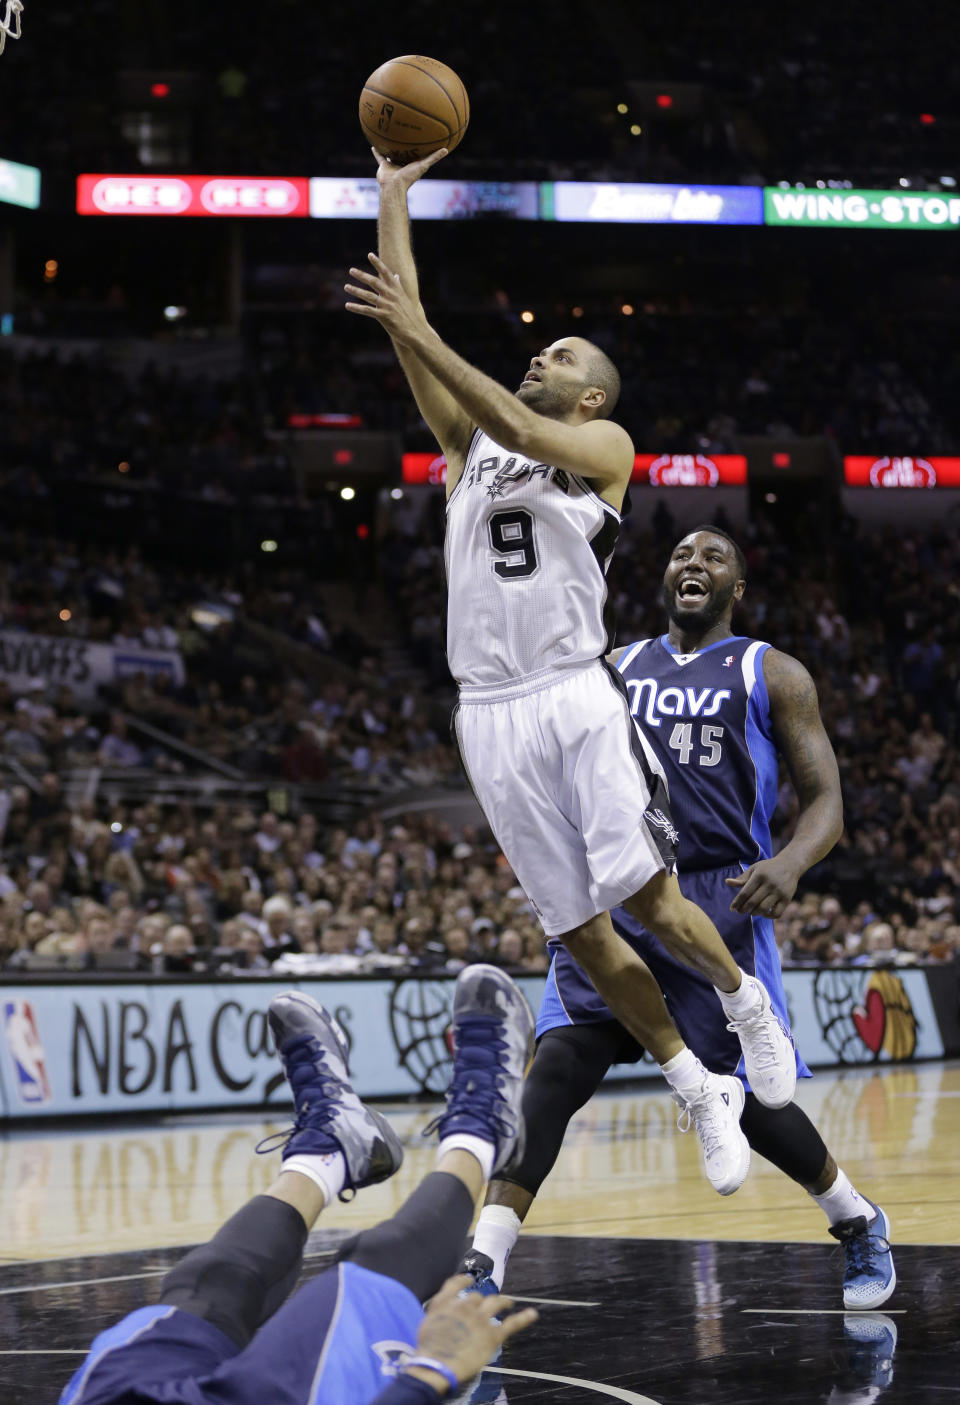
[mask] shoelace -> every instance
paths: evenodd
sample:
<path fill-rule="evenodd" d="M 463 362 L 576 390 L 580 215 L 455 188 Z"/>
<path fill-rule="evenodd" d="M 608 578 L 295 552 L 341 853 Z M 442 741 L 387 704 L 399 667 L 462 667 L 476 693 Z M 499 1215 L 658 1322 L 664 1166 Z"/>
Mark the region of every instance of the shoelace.
<path fill-rule="evenodd" d="M 501 1103 L 500 1081 L 503 1071 L 501 1055 L 508 1049 L 501 1035 L 502 1022 L 498 1017 L 474 1016 L 462 1021 L 459 1027 L 453 1080 L 448 1091 L 445 1109 L 424 1128 L 422 1135 L 429 1136 L 444 1121 L 459 1114 L 476 1115 L 477 1092 L 484 1090 L 484 1114 L 498 1134 L 509 1135 L 514 1131 L 499 1114 Z"/>
<path fill-rule="evenodd" d="M 716 1106 L 716 1098 L 702 1088 L 695 1098 L 682 1102 L 682 1110 L 677 1121 L 678 1130 L 685 1134 L 694 1124 L 702 1142 L 705 1156 L 710 1156 L 723 1144 L 723 1138 L 720 1126 L 720 1116 Z"/>
<path fill-rule="evenodd" d="M 778 1019 L 771 1020 L 765 1017 L 766 1013 L 763 1004 L 757 1012 L 739 1021 L 734 1020 L 727 1024 L 726 1028 L 739 1036 L 747 1035 L 751 1042 L 751 1052 L 754 1056 L 758 1069 L 767 1069 L 779 1064 L 778 1048 L 774 1033 L 775 1029 L 782 1028 Z"/>
<path fill-rule="evenodd" d="M 263 1138 L 255 1148 L 256 1154 L 266 1154 L 286 1146 L 295 1135 L 308 1125 L 313 1129 L 322 1130 L 332 1121 L 338 1109 L 338 1095 L 342 1089 L 342 1082 L 321 1063 L 325 1075 L 319 1086 L 322 1097 L 313 1101 L 304 1095 L 307 1085 L 315 1085 L 317 1078 L 317 1053 L 318 1041 L 312 1036 L 305 1036 L 285 1050 L 284 1058 L 287 1078 L 294 1096 L 295 1116 L 292 1126 Z"/>
<path fill-rule="evenodd" d="M 871 1233 L 869 1226 L 863 1230 L 842 1241 L 846 1256 L 847 1273 L 855 1276 L 876 1271 L 876 1260 L 879 1255 L 890 1251 L 889 1241 L 878 1233 Z"/>

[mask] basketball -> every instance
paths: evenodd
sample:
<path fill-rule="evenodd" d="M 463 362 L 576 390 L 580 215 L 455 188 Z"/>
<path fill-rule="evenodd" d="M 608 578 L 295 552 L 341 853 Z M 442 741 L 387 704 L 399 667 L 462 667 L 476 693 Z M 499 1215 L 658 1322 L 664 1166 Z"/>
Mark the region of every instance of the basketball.
<path fill-rule="evenodd" d="M 440 61 L 420 55 L 406 55 L 386 61 L 372 73 L 364 85 L 359 102 L 360 123 L 366 137 L 376 150 L 397 164 L 406 164 L 429 155 L 443 146 L 452 151 L 461 141 L 469 120 L 469 103 L 465 87 L 455 72 Z"/>

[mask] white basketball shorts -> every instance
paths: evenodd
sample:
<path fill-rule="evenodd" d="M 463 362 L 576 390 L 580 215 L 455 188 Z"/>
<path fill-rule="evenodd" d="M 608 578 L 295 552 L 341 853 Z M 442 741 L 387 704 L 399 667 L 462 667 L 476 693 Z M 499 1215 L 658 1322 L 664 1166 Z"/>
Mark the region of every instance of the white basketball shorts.
<path fill-rule="evenodd" d="M 492 831 L 549 937 L 565 933 L 638 892 L 658 871 L 674 871 L 677 837 L 669 811 L 665 781 L 658 762 L 634 726 L 619 673 L 599 661 L 567 670 L 553 670 L 504 688 L 462 688 L 452 725 L 467 775 Z"/>

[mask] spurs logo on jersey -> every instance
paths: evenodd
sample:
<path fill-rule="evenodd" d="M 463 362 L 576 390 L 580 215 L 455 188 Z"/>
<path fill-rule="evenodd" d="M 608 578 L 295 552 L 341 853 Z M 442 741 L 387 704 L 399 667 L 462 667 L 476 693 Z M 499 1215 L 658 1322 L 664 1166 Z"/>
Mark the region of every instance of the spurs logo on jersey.
<path fill-rule="evenodd" d="M 569 478 L 565 471 L 546 464 L 520 460 L 515 454 L 502 459 L 498 454 L 485 459 L 470 467 L 469 474 L 465 470 L 466 490 L 479 485 L 484 487 L 488 497 L 494 499 L 505 496 L 514 486 L 539 476 L 550 480 L 565 493 L 569 491 Z"/>
<path fill-rule="evenodd" d="M 596 660 L 609 650 L 612 633 L 605 576 L 619 531 L 620 517 L 582 478 L 565 470 L 511 454 L 479 430 L 475 433 L 463 472 L 448 501 L 445 555 L 448 586 L 448 658 L 452 674 L 462 686 L 490 687 L 515 682 L 550 669 Z"/>

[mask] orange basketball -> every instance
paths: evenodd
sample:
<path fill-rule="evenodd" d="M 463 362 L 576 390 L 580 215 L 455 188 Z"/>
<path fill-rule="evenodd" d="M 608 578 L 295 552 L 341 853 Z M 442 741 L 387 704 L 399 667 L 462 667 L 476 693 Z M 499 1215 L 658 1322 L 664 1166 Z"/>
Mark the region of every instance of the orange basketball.
<path fill-rule="evenodd" d="M 453 150 L 461 140 L 469 120 L 469 101 L 463 84 L 455 72 L 442 62 L 420 55 L 406 55 L 387 61 L 372 73 L 364 85 L 359 102 L 360 123 L 367 140 L 381 153 L 397 164 L 404 164 L 420 159 L 443 147 Z"/>

